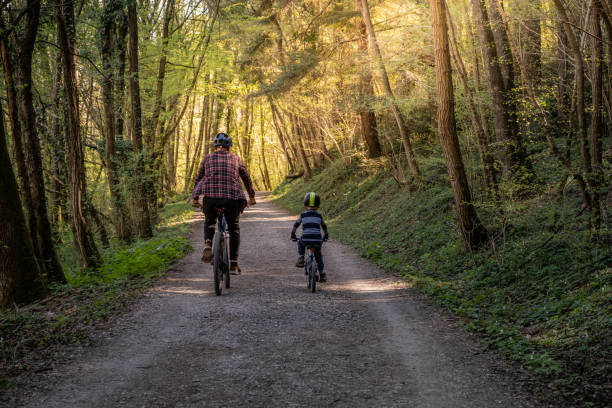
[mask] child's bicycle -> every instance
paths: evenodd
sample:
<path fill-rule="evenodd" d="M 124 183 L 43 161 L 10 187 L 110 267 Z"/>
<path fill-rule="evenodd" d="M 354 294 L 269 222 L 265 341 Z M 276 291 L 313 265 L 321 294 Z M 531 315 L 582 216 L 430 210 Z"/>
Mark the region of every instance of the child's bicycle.
<path fill-rule="evenodd" d="M 230 288 L 230 273 L 229 250 L 229 234 L 225 217 L 223 213 L 224 209 L 222 208 L 217 208 L 217 223 L 212 245 L 213 253 L 213 257 L 212 261 L 214 278 L 214 287 L 216 295 L 220 296 L 222 292 L 221 282 L 223 281 L 225 288 Z"/>
<path fill-rule="evenodd" d="M 315 257 L 315 250 L 321 245 L 317 244 L 306 244 L 305 249 L 307 255 L 304 266 L 307 279 L 307 287 L 312 293 L 316 293 L 316 284 L 319 280 L 319 273 L 318 268 Z M 297 239 L 293 239 L 293 241 L 297 241 Z"/>

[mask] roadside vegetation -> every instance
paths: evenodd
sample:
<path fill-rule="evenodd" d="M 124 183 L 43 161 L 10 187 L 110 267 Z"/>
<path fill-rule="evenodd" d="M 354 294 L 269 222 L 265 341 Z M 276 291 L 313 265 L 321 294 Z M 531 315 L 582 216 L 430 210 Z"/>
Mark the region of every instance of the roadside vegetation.
<path fill-rule="evenodd" d="M 302 211 L 302 198 L 307 191 L 315 191 L 322 196 L 321 211 L 329 224 L 332 237 L 356 247 L 363 256 L 406 279 L 435 302 L 460 316 L 468 329 L 481 333 L 484 344 L 499 351 L 501 355 L 518 361 L 546 380 L 552 389 L 577 404 L 604 406 L 610 391 L 612 348 L 612 249 L 589 242 L 585 226 L 590 221 L 577 204 L 575 187 L 570 186 L 561 200 L 553 186 L 535 191 L 526 199 L 508 199 L 502 207 L 485 202 L 476 205 L 491 236 L 489 243 L 478 251 L 467 251 L 460 238 L 442 155 L 434 149 L 429 157 L 419 158 L 427 178 L 421 190 L 411 192 L 388 177 L 388 163 L 383 159 L 367 159 L 361 154 L 355 154 L 333 161 L 307 182 L 300 179 L 282 184 L 275 191 L 277 202 L 294 213 Z M 544 158 L 536 161 L 538 174 L 549 176 L 547 170 L 551 164 Z"/>
<path fill-rule="evenodd" d="M 100 268 L 83 271 L 79 270 L 77 257 L 72 243 L 69 239 L 57 248 L 68 282 L 65 284 L 52 286 L 48 297 L 40 301 L 0 312 L 0 364 L 3 368 L 0 372 L 0 389 L 13 385 L 13 380 L 21 374 L 49 370 L 55 354 L 65 345 L 86 344 L 96 329 L 105 326 L 108 319 L 120 315 L 142 290 L 149 287 L 162 276 L 172 262 L 183 257 L 192 247 L 185 238 L 188 228 L 187 220 L 191 218 L 193 211 L 191 205 L 186 202 L 186 195 L 180 195 L 173 198 L 160 212 L 160 222 L 151 239 L 139 240 L 127 245 L 119 246 L 115 243 L 100 252 L 104 263 Z"/>

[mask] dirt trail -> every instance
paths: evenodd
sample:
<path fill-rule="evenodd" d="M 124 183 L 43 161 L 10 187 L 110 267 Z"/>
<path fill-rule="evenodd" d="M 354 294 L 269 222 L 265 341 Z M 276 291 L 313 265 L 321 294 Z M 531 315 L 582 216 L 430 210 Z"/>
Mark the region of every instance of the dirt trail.
<path fill-rule="evenodd" d="M 232 288 L 219 297 L 214 295 L 210 267 L 198 261 L 202 244 L 202 218 L 196 216 L 190 238 L 196 251 L 174 265 L 167 278 L 104 335 L 99 344 L 74 361 L 44 375 L 36 386 L 23 390 L 17 405 L 32 407 L 291 407 L 304 406 L 363 407 L 386 406 L 435 407 L 524 407 L 539 406 L 533 398 L 517 389 L 503 362 L 486 353 L 449 317 L 419 299 L 418 294 L 357 255 L 354 250 L 332 241 L 323 249 L 329 280 L 317 294 L 307 292 L 302 271 L 294 267 L 296 248 L 289 238 L 293 217 L 264 200 L 244 214 L 241 223 L 243 237 L 241 263 L 244 273 L 232 279 Z"/>

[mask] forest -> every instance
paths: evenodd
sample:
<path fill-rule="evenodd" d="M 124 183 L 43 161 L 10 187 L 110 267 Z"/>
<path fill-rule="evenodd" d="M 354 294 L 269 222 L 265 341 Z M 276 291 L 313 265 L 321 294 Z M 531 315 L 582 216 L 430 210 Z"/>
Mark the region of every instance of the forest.
<path fill-rule="evenodd" d="M 559 342 L 560 360 L 572 360 L 571 351 L 597 343 L 589 362 L 610 361 L 612 180 L 612 1 L 606 0 L 110 0 L 7 0 L 0 3 L 0 58 L 2 62 L 0 132 L 0 307 L 10 312 L 80 285 L 93 285 L 122 273 L 113 269 L 129 249 L 176 238 L 157 237 L 171 205 L 188 200 L 201 159 L 212 151 L 211 141 L 217 132 L 227 132 L 259 191 L 274 191 L 282 205 L 299 211 L 301 193 L 317 188 L 340 237 L 389 269 L 400 269 L 415 279 L 416 270 L 449 271 L 445 283 L 477 264 L 484 270 L 461 278 L 498 288 L 520 283 L 548 302 L 566 302 L 553 312 L 514 323 L 520 341 L 574 330 L 575 336 Z M 454 311 L 459 307 L 440 289 L 424 283 L 423 290 Z M 568 324 L 543 334 L 527 327 L 554 317 Z M 365 239 L 359 222 L 390 240 Z M 167 261 L 183 256 L 189 245 L 179 241 Z M 462 287 L 453 295 L 482 301 L 479 294 Z M 538 367 L 550 374 L 558 367 L 543 360 Z M 448 216 L 442 224 L 433 224 L 434 212 Z M 593 371 L 603 385 L 610 371 Z M 538 264 L 537 278 L 523 271 Z M 437 243 L 435 248 L 424 249 L 426 239 Z M 396 226 L 410 234 L 394 235 Z M 486 281 L 497 272 L 501 281 Z"/>

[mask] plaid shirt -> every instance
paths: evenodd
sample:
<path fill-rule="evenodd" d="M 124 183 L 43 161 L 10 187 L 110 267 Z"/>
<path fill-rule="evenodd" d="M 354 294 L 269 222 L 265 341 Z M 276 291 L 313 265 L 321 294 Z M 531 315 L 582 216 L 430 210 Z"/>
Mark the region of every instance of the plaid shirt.
<path fill-rule="evenodd" d="M 206 156 L 202 162 L 195 180 L 195 186 L 191 198 L 196 198 L 200 196 L 207 198 L 219 198 L 224 199 L 246 201 L 240 180 L 241 178 L 244 183 L 250 197 L 254 198 L 255 194 L 252 182 L 248 171 L 238 156 L 231 154 L 225 150 L 218 150 Z"/>

